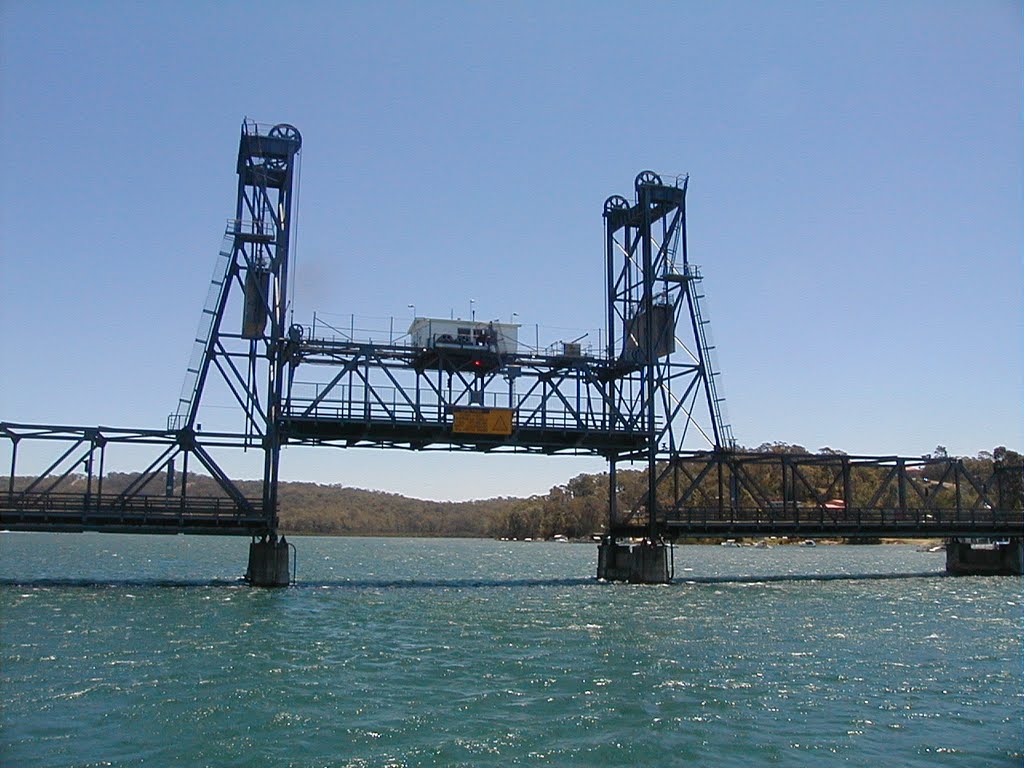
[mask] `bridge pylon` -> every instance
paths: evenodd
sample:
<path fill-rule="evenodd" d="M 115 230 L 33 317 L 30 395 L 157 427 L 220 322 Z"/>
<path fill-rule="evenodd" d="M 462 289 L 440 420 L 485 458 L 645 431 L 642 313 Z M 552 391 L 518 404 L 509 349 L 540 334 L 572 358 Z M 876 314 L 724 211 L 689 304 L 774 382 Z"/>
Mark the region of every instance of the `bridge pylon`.
<path fill-rule="evenodd" d="M 731 430 L 724 418 L 723 400 L 718 393 L 707 319 L 702 308 L 701 272 L 689 259 L 686 237 L 686 211 L 687 175 L 667 182 L 650 170 L 636 176 L 634 202 L 613 194 L 604 204 L 607 305 L 607 357 L 613 364 L 607 392 L 617 411 L 636 415 L 646 439 L 642 450 L 625 453 L 609 453 L 609 533 L 599 552 L 599 578 L 661 583 L 671 579 L 671 557 L 666 554 L 658 514 L 659 462 L 672 461 L 689 439 L 697 438 L 705 449 L 720 451 L 733 448 Z M 646 493 L 629 509 L 619 509 L 617 465 L 624 460 L 646 464 Z M 642 535 L 643 543 L 632 550 L 620 543 L 620 539 Z"/>
<path fill-rule="evenodd" d="M 267 517 L 267 535 L 275 536 L 278 523 L 277 491 L 282 440 L 279 425 L 285 369 L 292 340 L 288 332 L 290 246 L 297 212 L 295 202 L 301 134 L 290 124 L 262 125 L 246 119 L 242 124 L 237 163 L 238 183 L 234 218 L 229 220 L 195 343 L 194 361 L 188 368 L 177 410 L 169 419 L 168 428 L 195 430 L 200 422 L 204 391 L 213 375 L 221 378 L 243 413 L 244 446 L 262 449 L 264 456 L 262 507 Z M 240 309 L 240 315 L 231 322 L 230 308 Z"/>

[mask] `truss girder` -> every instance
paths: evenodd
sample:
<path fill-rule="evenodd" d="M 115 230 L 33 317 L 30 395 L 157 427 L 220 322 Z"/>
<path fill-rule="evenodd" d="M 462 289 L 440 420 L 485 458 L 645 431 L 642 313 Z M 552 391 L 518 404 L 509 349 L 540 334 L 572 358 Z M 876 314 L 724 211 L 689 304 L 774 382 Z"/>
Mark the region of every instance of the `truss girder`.
<path fill-rule="evenodd" d="M 623 377 L 613 364 L 602 358 L 583 357 L 569 361 L 562 357 L 509 354 L 481 369 L 472 357 L 445 352 L 435 353 L 431 367 L 424 367 L 413 350 L 403 346 L 364 344 L 311 339 L 300 343 L 294 355 L 281 429 L 289 441 L 410 448 L 415 450 L 466 448 L 494 450 L 583 453 L 603 456 L 640 450 L 647 442 L 643 411 L 636 410 L 640 400 L 626 401 L 615 393 L 636 388 L 636 371 L 629 370 Z M 512 433 L 501 436 L 454 433 L 454 408 L 475 406 L 509 409 L 512 413 Z M 302 375 L 315 376 L 318 368 L 327 372 L 317 381 L 303 381 Z"/>
<path fill-rule="evenodd" d="M 213 433 L 200 436 L 187 427 L 178 431 L 23 424 L 0 422 L 0 448 L 8 449 L 11 457 L 5 487 L 0 493 L 0 527 L 8 530 L 141 532 L 152 533 L 207 533 L 257 535 L 273 530 L 272 516 L 266 512 L 261 500 L 246 498 L 208 449 L 244 447 L 244 434 Z M 118 491 L 106 491 L 105 465 L 109 451 L 125 447 L 151 451 L 146 467 Z M 18 447 L 27 443 L 57 455 L 39 475 L 19 477 Z M 216 483 L 218 496 L 189 493 L 188 469 L 190 457 L 199 462 Z M 181 481 L 173 487 L 163 476 L 174 477 L 174 466 L 179 457 L 183 462 Z M 152 493 L 155 486 L 164 492 Z"/>
<path fill-rule="evenodd" d="M 287 123 L 268 128 L 244 121 L 239 142 L 237 201 L 207 298 L 183 395 L 166 431 L 0 423 L 0 446 L 10 446 L 10 470 L 5 492 L 0 491 L 0 526 L 8 529 L 275 534 L 280 451 L 285 442 L 329 446 L 600 455 L 609 460 L 609 536 L 696 536 L 761 534 L 870 535 L 1020 535 L 1024 469 L 952 459 L 735 453 L 721 411 L 701 305 L 700 272 L 688 262 L 685 205 L 687 177 L 668 184 L 649 170 L 636 176 L 634 203 L 614 195 L 604 205 L 607 345 L 600 355 L 569 358 L 450 349 L 303 338 L 303 328 L 287 324 L 289 272 L 301 136 Z M 247 499 L 210 451 L 256 445 L 263 451 L 261 498 Z M 106 451 L 120 446 L 156 451 L 145 470 L 115 494 L 103 492 Z M 217 380 L 242 412 L 241 431 L 200 429 L 206 386 Z M 619 518 L 617 463 L 646 462 L 646 492 Z M 463 408 L 503 409 L 501 430 L 480 434 L 455 430 L 456 414 Z M 27 442 L 54 448 L 42 475 L 26 480 L 17 477 L 19 446 Z M 188 491 L 188 460 L 195 460 L 213 479 L 217 496 L 198 497 Z M 707 450 L 685 451 L 686 440 L 698 432 Z M 146 492 L 167 472 L 165 495 Z M 175 461 L 184 461 L 181 485 L 174 487 Z M 235 311 L 242 329 L 229 322 Z"/>
<path fill-rule="evenodd" d="M 659 495 L 655 516 L 661 533 L 673 537 L 782 535 L 868 537 L 891 536 L 926 537 L 1019 535 L 1024 526 L 1024 466 L 1006 466 L 990 461 L 936 458 L 850 456 L 838 454 L 758 454 L 714 452 L 703 454 L 665 454 L 659 462 L 656 479 Z M 645 531 L 645 520 L 634 512 L 615 522 L 619 535 Z"/>

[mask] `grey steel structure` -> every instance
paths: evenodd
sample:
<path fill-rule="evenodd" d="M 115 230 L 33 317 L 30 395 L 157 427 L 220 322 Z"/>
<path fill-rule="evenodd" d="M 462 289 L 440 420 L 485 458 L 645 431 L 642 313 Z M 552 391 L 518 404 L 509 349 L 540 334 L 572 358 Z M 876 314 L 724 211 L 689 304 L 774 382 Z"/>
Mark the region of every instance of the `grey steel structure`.
<path fill-rule="evenodd" d="M 0 510 L 0 525 L 12 530 L 96 530 L 117 532 L 238 534 L 276 538 L 277 492 L 281 443 L 280 416 L 284 374 L 291 348 L 286 323 L 290 246 L 295 216 L 294 194 L 301 137 L 292 125 L 263 126 L 246 119 L 242 124 L 237 161 L 238 187 L 234 217 L 228 221 L 178 405 L 164 429 L 131 429 L 0 423 L 0 438 L 10 442 L 11 465 L 6 496 Z M 242 428 L 202 431 L 200 418 L 203 394 L 215 378 L 220 380 L 243 414 Z M 260 450 L 264 455 L 261 493 L 243 493 L 215 456 L 224 449 Z M 104 469 L 109 450 L 147 450 L 150 462 L 134 482 L 114 493 L 104 492 Z M 19 445 L 41 443 L 62 450 L 41 475 L 23 487 L 15 487 Z M 198 496 L 189 493 L 189 471 L 198 465 L 215 480 L 217 493 Z M 68 493 L 65 481 L 74 474 L 84 474 L 86 489 Z M 175 483 L 177 461 L 181 460 L 180 482 Z M 230 310 L 240 312 L 232 323 Z"/>
<path fill-rule="evenodd" d="M 981 536 L 1004 538 L 1024 535 L 1024 467 L 998 460 L 990 462 L 945 457 L 923 458 L 858 456 L 835 453 L 825 454 L 729 452 L 680 455 L 658 467 L 658 482 L 663 489 L 658 503 L 658 528 L 673 537 L 840 537 L 863 539 L 886 537 L 947 538 Z"/>
<path fill-rule="evenodd" d="M 287 305 L 291 239 L 296 212 L 294 195 L 301 138 L 298 130 L 287 123 L 264 127 L 246 119 L 242 126 L 237 162 L 238 187 L 234 219 L 230 220 L 195 343 L 197 353 L 190 364 L 176 413 L 169 417 L 168 428 L 195 434 L 203 391 L 212 372 L 220 376 L 245 416 L 241 439 L 243 446 L 263 448 L 264 456 L 262 503 L 270 532 L 277 528 L 277 490 L 282 440 L 280 421 L 284 376 L 292 340 L 287 331 Z M 232 290 L 241 293 L 243 301 L 241 324 L 230 324 L 226 315 Z"/>
<path fill-rule="evenodd" d="M 10 446 L 10 471 L 5 492 L 0 492 L 0 527 L 17 530 L 244 534 L 277 546 L 278 481 L 282 446 L 295 445 L 591 455 L 604 457 L 609 463 L 609 524 L 601 555 L 614 561 L 627 537 L 642 537 L 651 547 L 678 536 L 790 535 L 1021 536 L 1021 468 L 992 464 L 980 473 L 956 459 L 929 459 L 932 486 L 922 485 L 919 459 L 737 453 L 723 411 L 702 302 L 700 271 L 689 262 L 686 238 L 686 176 L 666 181 L 648 170 L 635 177 L 633 200 L 614 195 L 605 201 L 606 344 L 592 352 L 570 343 L 552 351 L 501 347 L 485 334 L 469 343 L 452 340 L 379 342 L 288 323 L 289 269 L 294 231 L 301 136 L 291 125 L 261 126 L 246 120 L 242 127 L 237 161 L 238 189 L 234 217 L 228 223 L 179 403 L 164 429 L 144 430 L 0 423 L 0 444 Z M 104 466 L 109 449 L 151 450 L 145 470 L 128 487 L 104 490 Z M 262 452 L 263 468 L 258 494 L 231 479 L 215 455 L 240 449 Z M 216 382 L 237 407 L 235 426 L 202 429 L 204 394 Z M 35 478 L 16 482 L 19 447 L 28 443 L 56 448 L 51 465 Z M 629 504 L 620 501 L 616 471 L 626 461 L 646 469 L 646 493 Z M 213 477 L 215 492 L 196 497 L 188 486 L 190 461 Z M 273 553 L 255 565 L 251 549 L 250 570 L 275 569 Z"/>
<path fill-rule="evenodd" d="M 221 467 L 215 455 L 220 449 L 236 450 L 242 446 L 242 436 L 232 434 L 197 433 L 186 426 L 176 431 L 4 423 L 0 423 L 0 437 L 9 445 L 11 458 L 5 491 L 0 497 L 0 529 L 31 531 L 228 534 L 262 536 L 271 534 L 274 518 L 260 496 L 246 495 Z M 144 468 L 126 487 L 113 487 L 105 469 L 112 454 L 130 452 L 141 459 Z M 17 478 L 19 448 L 26 445 L 45 448 L 52 462 L 34 478 Z M 189 485 L 189 459 L 208 473 L 217 492 L 196 493 Z M 184 463 L 179 482 L 174 468 L 179 460 Z"/>
<path fill-rule="evenodd" d="M 642 171 L 636 178 L 634 203 L 619 195 L 609 197 L 604 205 L 607 288 L 607 359 L 611 365 L 607 381 L 609 399 L 620 412 L 631 414 L 645 434 L 645 444 L 639 453 L 609 453 L 610 536 L 612 540 L 620 533 L 630 533 L 636 518 L 646 518 L 646 536 L 653 541 L 660 537 L 658 514 L 659 461 L 670 460 L 682 453 L 688 436 L 696 433 L 713 452 L 733 449 L 731 430 L 723 417 L 722 399 L 717 393 L 706 321 L 701 308 L 700 271 L 689 263 L 686 234 L 686 195 L 689 177 L 682 177 L 667 185 L 656 172 Z M 622 512 L 617 508 L 616 469 L 619 460 L 643 459 L 647 470 L 647 495 L 636 506 Z"/>

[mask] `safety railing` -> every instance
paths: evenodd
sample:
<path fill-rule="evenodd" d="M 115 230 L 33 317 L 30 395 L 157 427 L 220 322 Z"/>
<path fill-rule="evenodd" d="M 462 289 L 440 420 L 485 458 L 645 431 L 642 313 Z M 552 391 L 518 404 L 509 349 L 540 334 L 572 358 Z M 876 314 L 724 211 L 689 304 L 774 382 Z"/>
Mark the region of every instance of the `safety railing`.
<path fill-rule="evenodd" d="M 922 535 L 944 536 L 974 532 L 980 535 L 1022 535 L 1024 531 L 1024 511 L 979 508 L 961 509 L 909 510 L 897 508 L 853 508 L 842 510 L 826 510 L 819 508 L 776 509 L 769 507 L 750 506 L 737 508 L 691 507 L 666 512 L 659 516 L 665 526 L 684 535 L 704 532 L 714 534 L 723 532 L 742 533 L 746 530 L 752 533 L 795 531 L 820 535 L 847 535 L 855 533 L 883 536 Z"/>
<path fill-rule="evenodd" d="M 257 239 L 263 241 L 270 242 L 277 236 L 277 226 L 270 222 L 256 220 L 236 219 L 231 219 L 227 219 L 225 231 L 226 235 L 239 235 L 245 238 Z"/>
<path fill-rule="evenodd" d="M 333 421 L 413 423 L 447 426 L 454 421 L 453 409 L 463 407 L 508 408 L 514 411 L 513 428 L 526 428 L 637 433 L 646 433 L 647 425 L 638 415 L 630 422 L 622 416 L 612 419 L 597 396 L 569 401 L 570 407 L 556 393 L 539 391 L 533 394 L 497 390 L 483 393 L 479 399 L 474 399 L 474 391 L 467 389 L 457 393 L 451 402 L 440 399 L 432 388 L 422 390 L 417 404 L 415 391 L 392 386 L 365 387 L 361 379 L 351 383 L 347 381 L 333 385 L 296 382 L 284 413 L 286 417 Z"/>
<path fill-rule="evenodd" d="M 446 427 L 454 423 L 454 409 L 463 407 L 506 408 L 496 396 L 485 398 L 483 403 L 460 402 L 451 406 L 435 403 L 416 406 L 394 397 L 389 400 L 355 398 L 347 400 L 325 400 L 308 407 L 312 403 L 293 400 L 283 414 L 286 419 L 302 418 L 317 421 L 355 422 L 368 424 L 393 423 Z M 550 411 L 539 408 L 523 408 L 521 404 L 519 409 L 513 409 L 513 430 L 520 428 L 624 433 L 633 432 L 640 434 L 646 433 L 646 428 L 637 424 L 632 430 L 627 426 L 611 426 L 601 413 L 572 413 L 564 410 Z"/>
<path fill-rule="evenodd" d="M 10 527 L 25 525 L 113 525 L 174 528 L 203 526 L 212 528 L 235 527 L 259 528 L 266 525 L 260 499 L 248 500 L 245 509 L 228 497 L 193 497 L 142 495 L 127 497 L 111 494 L 9 492 L 0 494 L 0 525 Z"/>

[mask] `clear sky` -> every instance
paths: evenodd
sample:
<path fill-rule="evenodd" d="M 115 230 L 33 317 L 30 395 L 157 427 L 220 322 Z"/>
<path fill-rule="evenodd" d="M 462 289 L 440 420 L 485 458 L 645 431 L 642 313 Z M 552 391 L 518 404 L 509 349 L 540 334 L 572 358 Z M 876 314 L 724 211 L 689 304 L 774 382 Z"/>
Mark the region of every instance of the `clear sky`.
<path fill-rule="evenodd" d="M 421 316 L 476 313 L 554 329 L 594 329 L 603 323 L 602 202 L 613 193 L 630 196 L 637 171 L 687 172 L 690 260 L 702 266 L 729 412 L 738 442 L 752 446 L 776 440 L 861 453 L 924 454 L 942 443 L 954 455 L 1022 445 L 1022 15 L 1019 1 L 557 3 L 3 2 L 0 6 L 0 147 L 0 314 L 5 336 L 0 376 L 0 420 L 161 428 L 176 401 L 225 220 L 233 214 L 238 127 L 243 117 L 298 125 L 304 138 L 294 307 L 296 322 L 320 313 L 409 319 L 411 303 Z M 285 479 L 338 483 L 440 499 L 532 494 L 604 465 L 600 460 L 289 449 L 282 460 Z"/>

